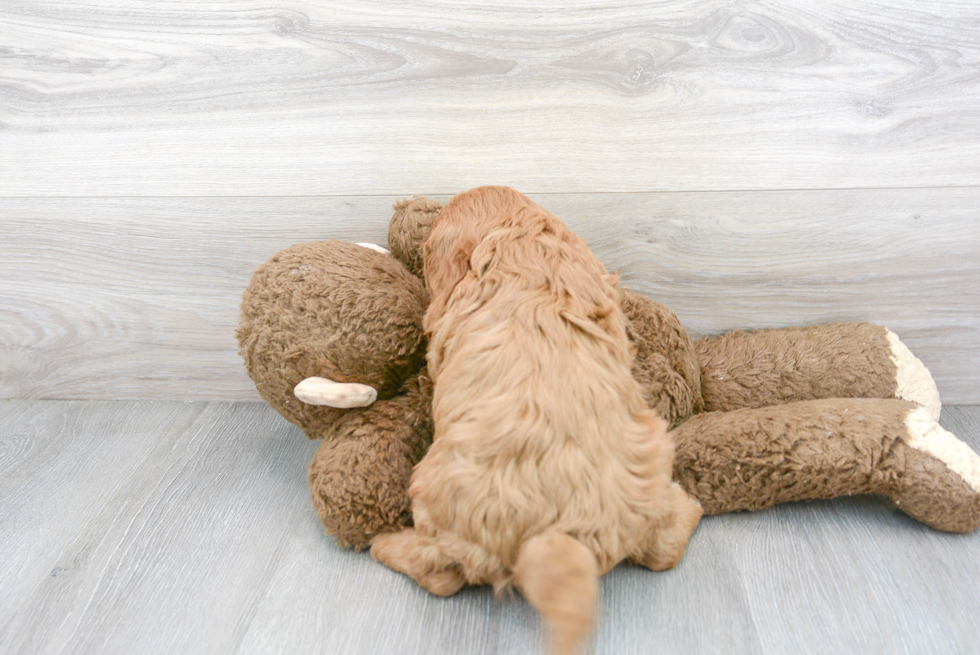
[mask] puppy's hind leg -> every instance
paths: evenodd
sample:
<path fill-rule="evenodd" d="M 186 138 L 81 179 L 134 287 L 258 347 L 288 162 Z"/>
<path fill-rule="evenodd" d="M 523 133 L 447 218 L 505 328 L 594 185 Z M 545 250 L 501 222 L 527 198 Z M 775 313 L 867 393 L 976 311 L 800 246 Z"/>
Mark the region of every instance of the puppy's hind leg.
<path fill-rule="evenodd" d="M 377 561 L 396 571 L 408 575 L 434 595 L 449 596 L 459 591 L 465 585 L 465 579 L 459 565 L 441 553 L 436 545 L 432 540 L 419 536 L 413 527 L 399 532 L 379 534 L 371 540 L 371 556 Z"/>
<path fill-rule="evenodd" d="M 675 482 L 668 487 L 664 500 L 667 507 L 663 518 L 653 523 L 650 527 L 645 540 L 641 545 L 640 553 L 630 558 L 631 562 L 642 565 L 654 571 L 661 571 L 673 568 L 682 558 L 689 540 L 703 513 L 700 503 L 691 497 Z"/>

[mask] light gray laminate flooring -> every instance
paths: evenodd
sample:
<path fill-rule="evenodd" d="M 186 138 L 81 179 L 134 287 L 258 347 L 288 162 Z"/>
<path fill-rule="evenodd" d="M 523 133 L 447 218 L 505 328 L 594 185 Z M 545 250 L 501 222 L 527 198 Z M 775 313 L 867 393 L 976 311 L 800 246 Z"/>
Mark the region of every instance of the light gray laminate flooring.
<path fill-rule="evenodd" d="M 324 535 L 308 499 L 305 468 L 316 447 L 264 403 L 9 400 L 0 406 L 0 653 L 521 653 L 537 651 L 543 638 L 536 615 L 520 597 L 495 601 L 489 588 L 470 588 L 449 599 L 433 598 L 408 579 L 373 562 L 368 554 L 338 548 Z M 706 518 L 696 531 L 684 560 L 675 570 L 660 574 L 622 565 L 603 578 L 596 653 L 971 653 L 980 648 L 980 534 L 958 535 L 938 533 L 906 517 L 878 497 L 782 505 L 769 511 Z M 976 448 L 980 448 L 980 407 L 945 407 L 942 424 Z"/>

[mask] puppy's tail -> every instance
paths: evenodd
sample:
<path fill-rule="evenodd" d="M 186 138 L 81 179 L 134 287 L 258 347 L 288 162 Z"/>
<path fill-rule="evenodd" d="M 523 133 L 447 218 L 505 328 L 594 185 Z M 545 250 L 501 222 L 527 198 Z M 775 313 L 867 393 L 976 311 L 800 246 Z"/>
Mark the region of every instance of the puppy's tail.
<path fill-rule="evenodd" d="M 566 534 L 547 532 L 529 539 L 521 547 L 514 570 L 516 585 L 527 600 L 544 618 L 550 626 L 552 635 L 552 652 L 556 655 L 571 655 L 578 652 L 579 643 L 591 630 L 594 618 L 598 587 L 598 566 L 595 556 L 582 544 Z"/>

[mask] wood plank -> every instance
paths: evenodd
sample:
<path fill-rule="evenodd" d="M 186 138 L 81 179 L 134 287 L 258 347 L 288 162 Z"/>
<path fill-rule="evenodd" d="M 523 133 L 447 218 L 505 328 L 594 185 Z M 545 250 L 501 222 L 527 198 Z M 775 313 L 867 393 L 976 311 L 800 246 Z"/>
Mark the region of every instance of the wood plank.
<path fill-rule="evenodd" d="M 5 238 L 0 246 L 0 398 L 131 398 L 257 400 L 238 356 L 234 336 L 240 298 L 252 269 L 279 249 L 294 243 L 325 239 L 384 242 L 394 196 L 359 196 L 338 198 L 154 198 L 0 199 Z M 816 324 L 845 320 L 866 320 L 885 324 L 898 333 L 933 372 L 946 403 L 980 402 L 980 188 L 948 189 L 628 194 L 562 194 L 533 196 L 586 238 L 605 265 L 621 272 L 625 284 L 675 310 L 695 337 L 734 329 Z"/>
<path fill-rule="evenodd" d="M 103 511 L 104 507 L 118 501 L 135 473 L 162 443 L 169 443 L 201 414 L 202 405 L 149 403 L 124 405 L 109 403 L 40 403 L 28 401 L 7 401 L 0 404 L 0 582 L 0 644 L 13 614 L 21 607 L 15 600 L 23 600 L 41 583 L 55 584 L 74 577 L 79 562 L 59 557 Z"/>
<path fill-rule="evenodd" d="M 432 598 L 412 581 L 373 562 L 368 554 L 336 548 L 323 533 L 308 501 L 304 468 L 315 446 L 267 406 L 254 403 L 207 403 L 3 401 L 0 405 L 0 636 L 3 653 L 99 653 L 168 652 L 330 654 L 334 653 L 477 653 L 481 655 L 533 653 L 543 638 L 537 616 L 523 599 L 495 600 L 487 588 L 470 588 L 449 599 Z M 979 637 L 980 534 L 946 535 L 921 526 L 876 497 L 783 505 L 767 511 L 707 517 L 695 532 L 684 560 L 675 570 L 661 574 L 622 565 L 602 579 L 600 625 L 593 644 L 597 655 L 694 652 L 856 654 L 870 653 L 970 652 Z M 980 451 L 980 407 L 946 407 L 942 424 Z"/>
<path fill-rule="evenodd" d="M 0 249 L 0 397 L 215 399 L 259 399 L 245 373 L 234 337 L 240 299 L 252 270 L 276 251 L 294 243 L 331 238 L 384 243 L 393 199 L 365 198 L 354 204 L 344 198 L 325 201 L 310 198 L 180 199 L 142 199 L 0 200 L 6 238 Z"/>
<path fill-rule="evenodd" d="M 519 596 L 497 600 L 489 588 L 468 588 L 447 600 L 431 596 L 411 580 L 376 564 L 367 554 L 338 549 L 312 530 L 303 529 L 293 536 L 263 600 L 238 648 L 238 653 L 434 653 L 517 654 L 533 652 L 545 635 L 533 609 Z M 596 654 L 647 653 L 655 643 L 660 654 L 711 652 L 723 643 L 728 653 L 760 653 L 760 644 L 744 594 L 740 571 L 718 566 L 733 559 L 731 544 L 720 522 L 700 528 L 681 566 L 661 575 L 637 567 L 621 566 L 603 578 L 600 593 L 600 627 L 594 638 Z M 691 609 L 709 604 L 718 610 L 700 613 L 694 622 Z"/>
<path fill-rule="evenodd" d="M 661 575 L 621 565 L 602 580 L 599 629 L 594 642 L 596 654 L 713 652 L 770 653 L 966 652 L 980 634 L 974 617 L 980 603 L 974 589 L 979 577 L 980 535 L 948 535 L 924 528 L 877 498 L 858 498 L 829 502 L 789 504 L 769 511 L 708 517 L 701 523 L 679 568 Z M 367 556 L 323 546 L 313 534 L 295 535 L 238 652 L 343 653 L 526 653 L 543 638 L 534 613 L 521 598 L 496 602 L 488 589 L 468 589 L 451 599 L 432 598 L 405 577 L 377 567 Z M 942 423 L 980 450 L 980 408 L 948 407 Z"/>
<path fill-rule="evenodd" d="M 980 533 L 961 535 L 938 533 L 902 514 L 885 500 L 874 496 L 807 503 L 784 504 L 766 511 L 727 517 L 735 550 L 733 565 L 743 571 L 747 600 L 759 629 L 765 653 L 873 653 L 972 652 L 980 635 L 975 618 L 980 610 L 980 596 L 975 592 L 980 578 Z M 980 453 L 980 407 L 945 407 L 941 423 Z"/>
<path fill-rule="evenodd" d="M 504 183 L 532 192 L 835 188 L 975 185 L 980 183 L 980 12 L 975 3 L 937 0 L 926 11 L 915 1 L 732 3 L 727 0 L 499 3 L 318 2 L 237 0 L 207 5 L 130 0 L 12 0 L 0 7 L 0 40 L 4 45 L 0 83 L 0 194 L 7 196 L 108 195 L 245 195 L 450 193 L 479 184 Z"/>
<path fill-rule="evenodd" d="M 62 480 L 52 466 L 46 488 L 15 488 L 13 500 L 59 505 L 62 495 L 85 497 L 86 489 L 99 491 L 89 502 L 96 512 L 62 528 L 54 515 L 39 518 L 40 527 L 72 536 L 68 542 L 31 547 L 28 562 L 46 568 L 30 589 L 6 596 L 0 651 L 7 653 L 48 652 L 101 653 L 163 652 L 229 652 L 242 635 L 276 565 L 285 540 L 298 525 L 317 522 L 308 499 L 305 471 L 315 445 L 265 406 L 256 403 L 213 405 L 136 403 L 100 403 L 89 411 L 100 412 L 102 421 L 137 415 L 150 433 L 156 432 L 152 451 L 141 465 L 125 467 L 124 484 L 104 488 L 106 463 L 87 466 L 88 479 Z M 123 448 L 129 435 L 124 432 L 102 432 L 72 420 L 86 404 L 41 403 L 59 408 L 76 434 L 101 440 L 105 448 Z M 195 416 L 178 430 L 160 430 L 153 421 L 159 411 L 183 413 L 193 408 Z M 3 509 L 0 544 L 23 534 Z M 80 466 L 86 460 L 66 452 L 58 464 Z"/>

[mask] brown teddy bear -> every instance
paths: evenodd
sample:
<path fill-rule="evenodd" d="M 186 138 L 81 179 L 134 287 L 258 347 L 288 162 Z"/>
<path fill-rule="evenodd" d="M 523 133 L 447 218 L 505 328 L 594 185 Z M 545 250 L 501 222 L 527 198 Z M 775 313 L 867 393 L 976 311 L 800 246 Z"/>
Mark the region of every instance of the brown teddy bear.
<path fill-rule="evenodd" d="M 730 333 L 716 338 L 691 341 L 673 312 L 624 288 L 623 304 L 636 354 L 633 374 L 645 389 L 648 403 L 672 424 L 676 448 L 673 477 L 703 505 L 706 514 L 765 508 L 780 502 L 869 493 L 884 494 L 907 514 L 937 529 L 964 533 L 980 527 L 980 457 L 937 423 L 940 401 L 932 376 L 893 333 L 880 326 L 862 323 Z M 312 501 L 328 533 L 344 546 L 366 547 L 375 533 L 402 529 L 412 521 L 407 489 L 413 468 L 432 440 L 431 383 L 426 373 L 422 320 L 428 301 L 422 270 L 421 247 L 441 204 L 419 197 L 396 204 L 388 235 L 390 253 L 377 246 L 330 241 L 300 244 L 279 252 L 256 270 L 243 297 L 238 338 L 245 364 L 260 394 L 282 415 L 322 442 L 308 470 Z"/>

